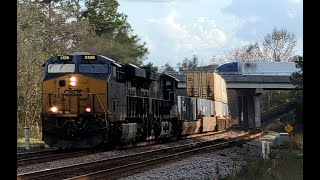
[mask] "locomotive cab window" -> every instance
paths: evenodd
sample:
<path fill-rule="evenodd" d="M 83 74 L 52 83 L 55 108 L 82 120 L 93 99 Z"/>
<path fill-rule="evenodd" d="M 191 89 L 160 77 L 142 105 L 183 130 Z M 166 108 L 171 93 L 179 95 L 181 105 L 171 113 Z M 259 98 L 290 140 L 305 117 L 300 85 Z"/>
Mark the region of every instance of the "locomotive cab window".
<path fill-rule="evenodd" d="M 48 64 L 48 67 L 47 72 L 50 73 L 71 73 L 75 72 L 75 64 Z"/>
<path fill-rule="evenodd" d="M 84 73 L 109 73 L 108 66 L 107 64 L 79 64 L 79 72 Z"/>
<path fill-rule="evenodd" d="M 117 78 L 117 68 L 118 67 L 114 66 L 112 68 L 112 76 L 115 78 Z"/>

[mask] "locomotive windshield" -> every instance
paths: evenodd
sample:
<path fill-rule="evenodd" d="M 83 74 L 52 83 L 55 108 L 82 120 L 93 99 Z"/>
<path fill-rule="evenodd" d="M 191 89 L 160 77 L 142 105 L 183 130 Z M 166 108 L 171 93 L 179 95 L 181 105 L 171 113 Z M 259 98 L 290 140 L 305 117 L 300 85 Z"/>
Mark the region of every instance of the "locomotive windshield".
<path fill-rule="evenodd" d="M 73 73 L 75 70 L 75 64 L 48 64 L 48 73 Z"/>
<path fill-rule="evenodd" d="M 106 64 L 79 64 L 79 72 L 84 73 L 108 73 L 108 65 Z"/>

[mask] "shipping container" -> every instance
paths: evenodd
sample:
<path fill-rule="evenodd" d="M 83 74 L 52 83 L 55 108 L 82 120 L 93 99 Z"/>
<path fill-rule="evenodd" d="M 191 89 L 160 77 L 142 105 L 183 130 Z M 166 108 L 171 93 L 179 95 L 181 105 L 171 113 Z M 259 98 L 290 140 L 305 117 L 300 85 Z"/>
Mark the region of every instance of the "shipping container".
<path fill-rule="evenodd" d="M 199 73 L 193 73 L 194 77 L 193 80 L 194 78 L 194 97 L 201 97 L 201 85 L 200 87 L 201 83 L 201 74 Z"/>
<path fill-rule="evenodd" d="M 201 73 L 200 76 L 201 76 L 201 80 L 200 85 L 199 83 L 201 93 L 200 97 L 206 98 L 208 97 L 207 90 L 207 73 Z"/>
<path fill-rule="evenodd" d="M 177 97 L 178 105 L 178 112 L 181 120 L 192 121 L 196 120 L 197 111 L 196 108 L 196 100 L 195 98 L 180 96 Z"/>
<path fill-rule="evenodd" d="M 206 90 L 207 98 L 213 100 L 214 100 L 213 96 L 214 98 L 214 73 L 208 73 L 206 74 L 207 84 Z"/>
<path fill-rule="evenodd" d="M 184 121 L 182 124 L 182 135 L 194 134 L 199 133 L 200 133 L 200 128 L 201 124 L 200 120 L 196 120 L 198 121 Z"/>
<path fill-rule="evenodd" d="M 214 104 L 215 107 L 215 115 L 219 117 L 223 117 L 223 109 L 222 111 L 223 107 L 223 103 L 219 101 L 214 101 L 215 106 Z"/>
<path fill-rule="evenodd" d="M 212 110 L 213 102 L 212 100 L 197 98 L 197 114 L 202 117 L 210 117 L 214 115 Z"/>
<path fill-rule="evenodd" d="M 187 79 L 187 95 L 191 97 L 199 97 L 199 87 L 198 74 L 196 73 L 188 73 L 186 77 Z"/>
<path fill-rule="evenodd" d="M 222 103 L 222 113 L 224 117 L 227 117 L 229 115 L 228 108 L 228 104 L 224 103 Z"/>
<path fill-rule="evenodd" d="M 177 105 L 179 115 L 181 120 L 194 121 L 201 118 L 202 117 L 212 117 L 216 115 L 216 111 L 217 111 L 221 112 L 220 114 L 222 117 L 222 105 L 221 101 L 218 107 L 221 109 L 217 110 L 215 108 L 215 102 L 211 100 L 201 98 L 189 97 L 179 96 L 177 97 L 178 107 Z"/>
<path fill-rule="evenodd" d="M 218 131 L 223 130 L 226 128 L 227 121 L 226 123 L 226 118 L 217 118 L 217 130 L 220 130 Z"/>
<path fill-rule="evenodd" d="M 228 103 L 227 92 L 226 88 L 226 84 L 225 80 L 221 78 L 221 101 L 224 103 Z"/>
<path fill-rule="evenodd" d="M 215 73 L 213 73 L 214 77 L 214 99 L 212 100 L 217 101 L 222 101 L 222 93 L 221 80 L 224 81 L 221 77 L 221 76 Z"/>
<path fill-rule="evenodd" d="M 227 117 L 225 123 L 226 121 L 226 128 L 232 127 L 231 126 L 231 118 L 229 117 Z"/>
<path fill-rule="evenodd" d="M 202 120 L 203 121 L 202 132 L 205 132 L 214 131 L 216 127 L 216 117 L 203 117 Z"/>
<path fill-rule="evenodd" d="M 227 99 L 226 84 L 224 79 L 219 75 L 215 73 L 187 73 L 187 96 L 204 98 L 216 101 L 221 101 L 225 103 L 227 103 Z"/>

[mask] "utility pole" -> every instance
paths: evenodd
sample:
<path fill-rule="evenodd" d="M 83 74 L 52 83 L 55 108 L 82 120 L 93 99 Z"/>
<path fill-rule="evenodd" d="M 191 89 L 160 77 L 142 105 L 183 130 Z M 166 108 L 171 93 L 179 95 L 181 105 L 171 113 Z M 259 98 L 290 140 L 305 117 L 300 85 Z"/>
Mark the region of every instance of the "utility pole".
<path fill-rule="evenodd" d="M 26 150 L 29 150 L 30 148 L 30 130 L 29 121 L 28 123 L 27 118 L 25 118 L 25 125 L 24 130 L 25 142 L 25 146 Z"/>

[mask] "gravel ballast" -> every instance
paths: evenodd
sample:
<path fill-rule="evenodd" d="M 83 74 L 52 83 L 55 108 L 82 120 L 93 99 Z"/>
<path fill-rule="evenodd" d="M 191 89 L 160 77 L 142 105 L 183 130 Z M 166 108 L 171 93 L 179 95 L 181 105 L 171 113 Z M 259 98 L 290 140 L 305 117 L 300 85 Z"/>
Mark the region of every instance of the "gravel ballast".
<path fill-rule="evenodd" d="M 221 168 L 221 173 L 224 174 L 225 169 L 229 169 L 229 167 L 237 167 L 241 165 L 241 159 L 239 164 L 231 162 L 229 159 L 237 159 L 238 155 L 231 152 L 236 151 L 239 155 L 245 148 L 234 147 L 218 151 L 213 153 L 209 153 L 193 156 L 187 159 L 170 164 L 166 165 L 166 167 L 160 167 L 153 170 L 150 170 L 152 175 L 151 174 L 150 178 L 147 172 L 128 177 L 128 179 L 133 179 L 137 178 L 141 179 L 149 179 L 155 177 L 155 179 L 163 179 L 162 175 L 164 174 L 163 170 L 164 171 L 168 170 L 168 175 L 165 176 L 165 178 L 170 177 L 169 179 L 181 178 L 188 177 L 193 177 L 189 174 L 198 174 L 202 176 L 200 177 L 207 176 L 211 176 L 214 171 L 214 166 L 217 162 Z M 111 158 L 119 156 L 132 154 L 145 151 L 180 145 L 193 142 L 216 139 L 224 137 L 232 137 L 244 132 L 237 130 L 211 136 L 202 137 L 202 138 L 180 140 L 180 141 L 170 143 L 155 145 L 144 147 L 135 148 L 123 150 L 115 150 L 99 153 L 78 157 L 60 160 L 44 163 L 25 166 L 17 168 L 17 174 L 25 173 L 29 172 L 55 168 L 81 163 L 87 162 L 91 162 L 104 159 Z M 169 171 L 170 170 L 178 172 L 186 172 L 179 175 Z M 199 169 L 204 169 L 204 171 L 199 171 Z M 157 175 L 157 174 L 158 171 L 162 172 Z"/>

